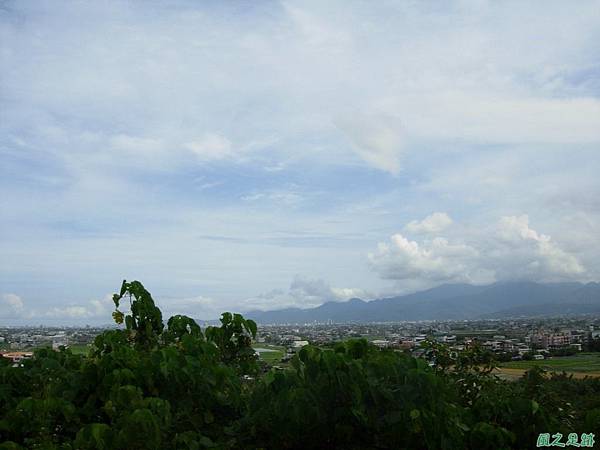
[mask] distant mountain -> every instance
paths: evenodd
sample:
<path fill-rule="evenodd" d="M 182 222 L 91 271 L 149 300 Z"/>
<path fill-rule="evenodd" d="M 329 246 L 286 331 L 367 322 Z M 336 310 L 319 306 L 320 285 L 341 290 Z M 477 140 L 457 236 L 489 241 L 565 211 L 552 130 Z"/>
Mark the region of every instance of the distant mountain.
<path fill-rule="evenodd" d="M 348 322 L 357 321 L 357 317 L 359 317 L 367 312 L 369 308 L 369 303 L 357 298 L 353 298 L 345 302 L 327 302 L 320 306 L 308 309 L 292 308 L 265 312 L 257 311 L 246 313 L 245 316 L 253 319 L 261 323 L 295 323 L 324 322 L 331 320 L 338 322 Z"/>
<path fill-rule="evenodd" d="M 435 320 L 445 320 L 542 316 L 566 314 L 600 313 L 600 283 L 550 283 L 544 284 L 532 282 L 504 282 L 483 286 L 476 286 L 465 284 L 447 284 L 431 289 L 407 295 L 373 300 L 367 302 L 357 298 L 344 302 L 328 302 L 318 307 L 309 309 L 291 308 L 273 311 L 255 311 L 244 314 L 260 323 L 273 323 L 350 322 L 377 322 Z"/>
<path fill-rule="evenodd" d="M 558 295 L 552 301 L 549 296 L 545 301 L 538 303 L 515 305 L 509 308 L 499 310 L 485 317 L 494 318 L 533 316 L 566 315 L 600 313 L 600 283 L 593 282 L 584 285 L 577 283 L 561 284 L 559 290 L 567 290 L 562 295 Z M 542 285 L 552 287 L 556 285 Z M 573 285 L 570 289 L 568 285 Z"/>

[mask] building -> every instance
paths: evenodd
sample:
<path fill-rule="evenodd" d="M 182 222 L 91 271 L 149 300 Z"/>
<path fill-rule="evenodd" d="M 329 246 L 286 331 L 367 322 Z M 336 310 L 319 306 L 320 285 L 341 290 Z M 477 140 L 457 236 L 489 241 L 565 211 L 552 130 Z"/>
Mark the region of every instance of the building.
<path fill-rule="evenodd" d="M 290 346 L 294 349 L 299 349 L 307 345 L 309 345 L 309 342 L 305 340 L 294 340 L 296 341 L 292 341 Z"/>
<path fill-rule="evenodd" d="M 22 362 L 22 360 L 27 359 L 33 357 L 33 352 L 0 352 L 0 356 L 11 360 L 13 363 L 18 364 Z"/>
<path fill-rule="evenodd" d="M 545 349 L 555 349 L 569 347 L 571 343 L 571 335 L 563 333 L 536 333 L 531 336 L 531 343 L 539 347 Z"/>
<path fill-rule="evenodd" d="M 390 346 L 390 341 L 386 340 L 378 339 L 372 341 L 372 344 L 380 348 L 386 348 Z"/>

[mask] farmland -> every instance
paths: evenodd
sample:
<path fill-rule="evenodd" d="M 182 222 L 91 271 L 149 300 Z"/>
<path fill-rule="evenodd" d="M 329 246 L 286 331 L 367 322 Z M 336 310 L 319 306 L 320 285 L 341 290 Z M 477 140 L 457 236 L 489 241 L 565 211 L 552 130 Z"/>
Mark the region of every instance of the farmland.
<path fill-rule="evenodd" d="M 281 359 L 285 353 L 285 348 L 281 346 L 272 345 L 266 344 L 257 344 L 254 348 L 259 354 L 259 358 L 267 363 L 271 365 L 279 363 Z"/>
<path fill-rule="evenodd" d="M 548 371 L 553 371 L 573 373 L 579 373 L 600 376 L 600 353 L 581 353 L 573 356 L 557 357 L 553 357 L 543 360 L 519 361 L 513 361 L 500 364 L 501 369 L 519 369 L 524 371 L 533 367 L 539 367 Z"/>

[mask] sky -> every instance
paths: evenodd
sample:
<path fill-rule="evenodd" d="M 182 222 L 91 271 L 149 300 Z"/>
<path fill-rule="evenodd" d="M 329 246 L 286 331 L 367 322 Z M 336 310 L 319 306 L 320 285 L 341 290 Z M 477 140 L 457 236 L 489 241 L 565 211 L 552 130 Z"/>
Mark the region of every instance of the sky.
<path fill-rule="evenodd" d="M 181 1 L 6 1 L 0 1 L 0 324 L 74 324 L 110 323 L 111 297 L 123 280 L 142 280 L 166 315 L 180 313 L 207 320 L 223 312 L 312 306 L 357 297 L 368 299 L 406 293 L 446 283 L 489 283 L 516 280 L 543 282 L 600 280 L 600 1 L 516 1 L 257 1 L 253 2 Z"/>

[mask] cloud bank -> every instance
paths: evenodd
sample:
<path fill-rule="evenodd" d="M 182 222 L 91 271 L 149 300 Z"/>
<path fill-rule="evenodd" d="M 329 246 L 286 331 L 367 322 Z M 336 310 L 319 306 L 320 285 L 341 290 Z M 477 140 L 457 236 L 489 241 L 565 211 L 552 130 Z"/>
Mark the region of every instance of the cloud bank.
<path fill-rule="evenodd" d="M 300 276 L 296 276 L 292 281 L 288 290 L 275 289 L 258 296 L 246 299 L 242 305 L 245 310 L 271 310 L 282 309 L 291 307 L 308 308 L 315 307 L 327 302 L 337 302 L 346 301 L 352 298 L 369 298 L 373 296 L 362 289 L 356 288 L 346 288 L 332 287 L 327 283 L 320 279 L 312 279 Z"/>
<path fill-rule="evenodd" d="M 388 242 L 380 243 L 376 251 L 369 253 L 368 258 L 373 269 L 384 278 L 399 281 L 411 281 L 423 286 L 452 282 L 484 284 L 497 281 L 516 280 L 530 280 L 542 282 L 575 280 L 585 276 L 586 270 L 576 256 L 565 251 L 547 235 L 541 234 L 530 227 L 528 215 L 503 217 L 495 224 L 479 231 L 455 238 L 457 242 L 451 242 L 447 239 L 439 236 L 419 242 L 407 238 L 401 234 L 394 234 Z M 420 222 L 413 221 L 405 228 L 417 233 L 421 232 L 424 224 L 431 224 L 433 215 Z M 450 218 L 445 214 L 436 216 Z"/>

